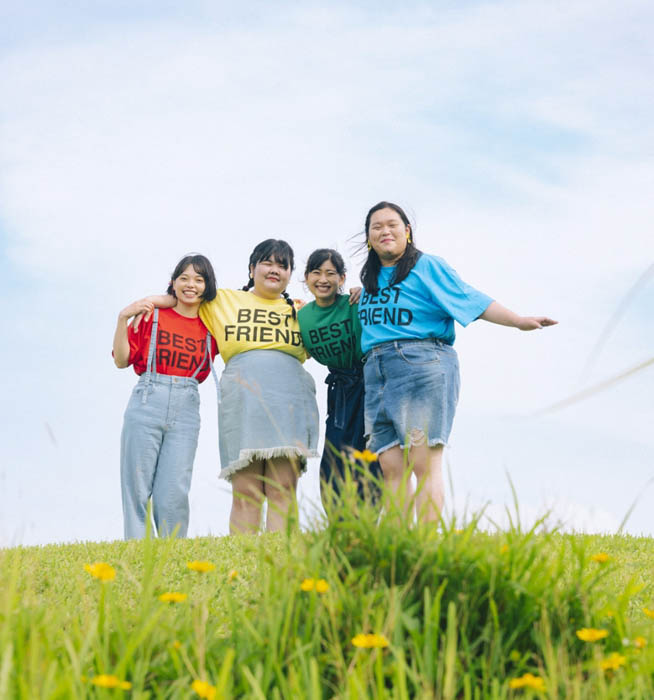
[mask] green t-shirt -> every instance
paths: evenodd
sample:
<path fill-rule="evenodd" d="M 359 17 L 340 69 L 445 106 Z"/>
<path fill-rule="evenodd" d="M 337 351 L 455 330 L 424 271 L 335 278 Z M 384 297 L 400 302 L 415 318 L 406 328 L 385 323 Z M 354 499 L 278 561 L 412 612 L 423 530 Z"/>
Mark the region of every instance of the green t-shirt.
<path fill-rule="evenodd" d="M 331 306 L 325 307 L 318 306 L 315 301 L 307 304 L 297 313 L 303 344 L 310 355 L 321 364 L 340 369 L 350 369 L 360 364 L 362 358 L 361 345 L 361 327 L 358 315 L 358 304 L 349 304 L 349 295 L 339 295 Z"/>

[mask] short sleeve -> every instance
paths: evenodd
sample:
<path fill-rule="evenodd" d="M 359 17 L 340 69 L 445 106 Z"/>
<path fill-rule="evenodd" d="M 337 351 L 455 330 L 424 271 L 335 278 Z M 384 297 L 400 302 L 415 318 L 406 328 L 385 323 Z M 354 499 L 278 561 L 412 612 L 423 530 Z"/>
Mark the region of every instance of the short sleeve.
<path fill-rule="evenodd" d="M 477 319 L 487 308 L 494 299 L 467 284 L 458 276 L 457 272 L 442 259 L 435 256 L 423 255 L 421 259 L 427 266 L 429 293 L 435 304 L 441 308 L 445 314 L 451 317 L 463 326 L 467 326 L 471 322 Z"/>

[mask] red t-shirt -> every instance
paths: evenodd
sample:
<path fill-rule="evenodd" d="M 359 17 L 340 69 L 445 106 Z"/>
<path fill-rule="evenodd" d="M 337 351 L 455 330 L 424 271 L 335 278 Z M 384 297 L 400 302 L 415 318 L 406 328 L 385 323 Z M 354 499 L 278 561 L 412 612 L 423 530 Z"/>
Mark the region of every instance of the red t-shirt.
<path fill-rule="evenodd" d="M 199 317 L 191 318 L 184 317 L 171 308 L 159 309 L 159 316 L 156 347 L 156 371 L 161 374 L 188 377 L 193 375 L 198 366 L 204 364 L 196 376 L 198 382 L 205 381 L 210 371 L 209 363 L 205 359 L 205 348 L 207 329 Z M 141 322 L 136 333 L 130 325 L 128 329 L 128 338 L 130 346 L 129 364 L 133 366 L 136 373 L 141 376 L 146 370 L 154 315 L 146 322 Z M 212 336 L 210 352 L 213 360 L 218 351 L 216 340 Z"/>

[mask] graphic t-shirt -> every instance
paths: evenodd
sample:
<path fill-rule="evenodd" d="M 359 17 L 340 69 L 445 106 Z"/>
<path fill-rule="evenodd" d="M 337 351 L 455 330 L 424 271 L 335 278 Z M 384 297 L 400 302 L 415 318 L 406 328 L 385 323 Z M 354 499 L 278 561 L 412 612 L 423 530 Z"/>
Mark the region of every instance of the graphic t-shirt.
<path fill-rule="evenodd" d="M 207 329 L 199 317 L 189 318 L 182 316 L 173 309 L 159 309 L 159 315 L 156 344 L 156 371 L 161 374 L 186 377 L 192 376 L 199 365 L 203 365 L 196 377 L 200 383 L 204 381 L 210 372 L 210 366 L 205 356 Z M 129 364 L 133 365 L 135 373 L 141 376 L 146 370 L 154 315 L 146 322 L 142 320 L 136 333 L 131 326 L 127 329 L 130 348 Z M 216 342 L 212 336 L 210 352 L 213 360 L 218 351 Z"/>
<path fill-rule="evenodd" d="M 379 292 L 373 296 L 363 290 L 359 305 L 359 316 L 362 327 L 362 349 L 365 354 L 374 346 L 391 340 L 437 338 L 448 344 L 453 344 L 455 337 L 454 320 L 464 326 L 479 317 L 493 300 L 462 281 L 454 270 L 441 258 L 423 253 L 407 277 L 398 285 L 389 285 L 395 271 L 395 266 L 381 268 L 378 278 Z"/>
<path fill-rule="evenodd" d="M 303 343 L 308 353 L 321 364 L 340 369 L 349 369 L 361 364 L 362 355 L 361 348 L 361 326 L 358 316 L 358 305 L 349 303 L 349 295 L 338 295 L 333 304 L 327 307 L 321 307 L 315 301 L 309 303 L 299 310 L 298 317 Z"/>
<path fill-rule="evenodd" d="M 201 304 L 199 312 L 200 316 L 218 342 L 223 360 L 226 364 L 231 357 L 242 352 L 257 349 L 271 349 L 285 352 L 304 362 L 307 356 L 303 346 L 298 323 L 292 316 L 292 309 L 285 299 L 281 298 L 270 300 L 259 297 L 250 291 L 219 289 L 215 300 Z"/>

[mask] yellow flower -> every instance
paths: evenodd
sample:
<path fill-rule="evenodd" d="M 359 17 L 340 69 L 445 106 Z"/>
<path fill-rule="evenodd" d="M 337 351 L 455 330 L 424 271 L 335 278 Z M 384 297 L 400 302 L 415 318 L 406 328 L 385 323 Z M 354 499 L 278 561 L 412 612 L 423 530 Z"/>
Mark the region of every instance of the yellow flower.
<path fill-rule="evenodd" d="M 604 563 L 608 562 L 610 560 L 610 556 L 608 554 L 604 553 L 598 553 L 591 556 L 591 560 L 595 562 L 603 564 Z"/>
<path fill-rule="evenodd" d="M 231 582 L 235 580 L 238 576 L 238 574 L 237 570 L 233 569 L 231 570 L 230 570 L 227 576 L 228 581 Z"/>
<path fill-rule="evenodd" d="M 585 628 L 576 631 L 576 635 L 580 640 L 588 642 L 594 642 L 604 638 L 608 636 L 608 631 L 603 629 Z"/>
<path fill-rule="evenodd" d="M 85 564 L 84 568 L 91 576 L 104 582 L 113 580 L 116 576 L 116 572 L 114 568 L 105 562 L 96 562 L 92 564 Z"/>
<path fill-rule="evenodd" d="M 329 589 L 329 585 L 325 579 L 319 579 L 308 578 L 304 579 L 300 585 L 301 590 L 305 592 L 315 591 L 318 593 L 326 593 Z"/>
<path fill-rule="evenodd" d="M 545 691 L 545 684 L 543 679 L 530 673 L 525 673 L 522 677 L 511 679 L 508 686 L 512 689 L 528 688 L 540 691 Z"/>
<path fill-rule="evenodd" d="M 376 461 L 378 458 L 377 454 L 374 453 L 367 449 L 361 451 L 357 450 L 353 450 L 352 455 L 355 460 L 363 461 L 368 463 Z"/>
<path fill-rule="evenodd" d="M 626 663 L 626 657 L 616 652 L 614 652 L 600 662 L 600 665 L 603 670 L 617 670 Z"/>
<path fill-rule="evenodd" d="M 647 645 L 647 641 L 644 637 L 640 636 L 639 636 L 635 638 L 633 642 L 634 646 L 638 649 L 642 649 Z"/>
<path fill-rule="evenodd" d="M 115 676 L 111 675 L 102 674 L 92 678 L 91 683 L 99 687 L 106 688 L 116 688 L 124 690 L 129 690 L 131 687 L 131 683 L 126 681 L 122 681 Z"/>
<path fill-rule="evenodd" d="M 502 554 L 505 554 L 509 552 L 509 547 L 507 544 L 503 544 L 500 550 L 501 555 Z"/>
<path fill-rule="evenodd" d="M 177 650 L 181 649 L 182 645 L 180 641 L 178 640 L 174 640 L 172 644 L 172 647 Z"/>
<path fill-rule="evenodd" d="M 170 603 L 180 603 L 185 601 L 188 597 L 186 593 L 176 592 L 168 592 L 160 595 L 159 598 L 160 601 Z"/>
<path fill-rule="evenodd" d="M 215 565 L 207 561 L 192 561 L 187 563 L 187 568 L 193 571 L 201 573 L 206 573 L 215 569 Z"/>
<path fill-rule="evenodd" d="M 389 646 L 389 641 L 384 635 L 374 634 L 358 634 L 350 641 L 354 646 L 360 648 L 381 648 Z"/>
<path fill-rule="evenodd" d="M 654 619 L 654 609 L 649 609 L 645 607 L 643 607 L 643 611 L 645 614 L 647 616 L 653 619 Z"/>
<path fill-rule="evenodd" d="M 200 697 L 206 699 L 211 700 L 215 697 L 216 693 L 216 688 L 208 683 L 204 681 L 199 680 L 195 680 L 191 685 L 192 690 Z"/>

